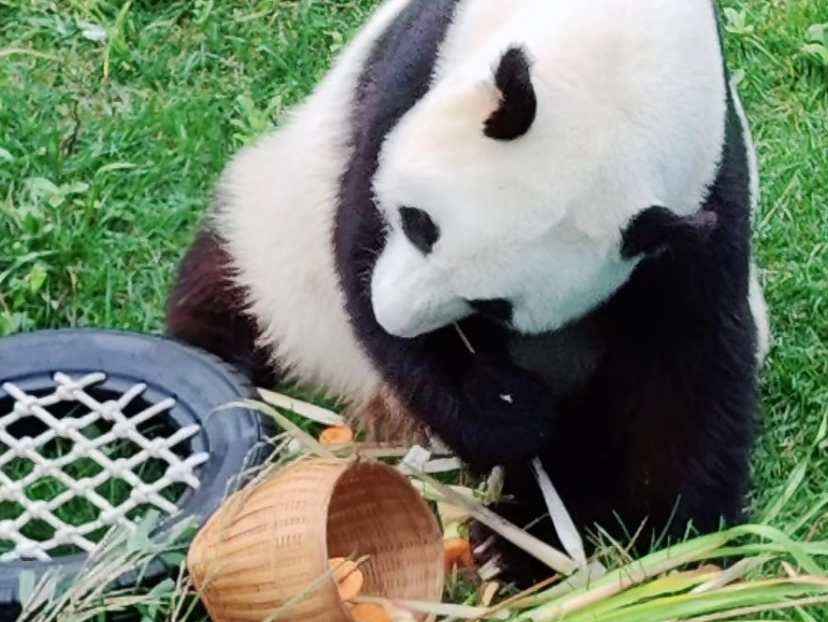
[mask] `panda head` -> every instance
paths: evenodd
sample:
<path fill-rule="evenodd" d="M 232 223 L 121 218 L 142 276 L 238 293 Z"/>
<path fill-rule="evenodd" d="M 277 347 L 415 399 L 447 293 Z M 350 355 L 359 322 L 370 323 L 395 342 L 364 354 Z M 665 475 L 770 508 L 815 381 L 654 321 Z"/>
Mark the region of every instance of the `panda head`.
<path fill-rule="evenodd" d="M 670 231 L 685 231 L 700 222 L 693 220 L 715 175 L 723 137 L 725 95 L 720 56 L 703 51 L 706 44 L 717 51 L 714 26 L 711 41 L 696 41 L 703 49 L 681 59 L 671 47 L 623 42 L 616 55 L 611 48 L 586 49 L 575 40 L 553 47 L 507 44 L 481 51 L 443 76 L 416 106 L 403 117 L 384 142 L 373 182 L 374 201 L 386 224 L 385 242 L 371 276 L 371 301 L 377 321 L 390 335 L 416 337 L 478 312 L 494 317 L 520 333 L 531 334 L 557 329 L 601 304 L 624 284 L 641 258 L 667 240 Z"/>

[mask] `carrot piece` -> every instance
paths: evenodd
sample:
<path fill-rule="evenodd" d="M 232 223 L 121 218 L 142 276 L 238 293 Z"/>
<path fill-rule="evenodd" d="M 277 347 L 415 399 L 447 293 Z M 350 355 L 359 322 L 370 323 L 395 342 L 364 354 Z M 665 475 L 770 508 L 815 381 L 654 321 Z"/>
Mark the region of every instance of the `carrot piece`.
<path fill-rule="evenodd" d="M 342 444 L 350 442 L 353 438 L 353 432 L 350 427 L 342 425 L 338 426 L 331 426 L 322 431 L 319 437 L 319 441 L 323 444 Z"/>
<path fill-rule="evenodd" d="M 469 542 L 466 538 L 458 537 L 444 539 L 445 563 L 446 570 L 450 571 L 453 566 L 467 567 L 473 565 L 473 561 Z"/>
<path fill-rule="evenodd" d="M 363 574 L 354 562 L 340 558 L 332 558 L 328 560 L 329 569 L 333 571 L 333 578 L 336 583 L 338 592 L 341 599 L 347 601 L 358 595 L 362 587 L 364 580 Z"/>
<path fill-rule="evenodd" d="M 390 622 L 390 618 L 383 607 L 379 605 L 370 603 L 360 603 L 353 606 L 350 611 L 352 617 L 358 622 Z"/>

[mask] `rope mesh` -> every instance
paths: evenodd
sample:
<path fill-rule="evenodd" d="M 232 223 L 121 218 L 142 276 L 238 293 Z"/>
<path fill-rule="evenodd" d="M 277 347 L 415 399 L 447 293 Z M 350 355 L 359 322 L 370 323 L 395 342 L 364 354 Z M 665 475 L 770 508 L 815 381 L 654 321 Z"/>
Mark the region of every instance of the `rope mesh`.
<path fill-rule="evenodd" d="M 148 403 L 139 398 L 147 388 L 143 383 L 135 384 L 116 400 L 98 401 L 92 387 L 107 378 L 104 373 L 94 373 L 75 379 L 59 372 L 53 375 L 55 386 L 51 393 L 38 397 L 25 392 L 11 382 L 3 383 L 2 388 L 14 402 L 9 412 L 0 412 L 0 443 L 7 448 L 0 453 L 0 507 L 21 507 L 20 513 L 12 519 L 0 514 L 0 544 L 4 541 L 12 543 L 15 547 L 0 555 L 0 562 L 25 559 L 50 560 L 58 547 L 73 546 L 90 553 L 95 547 L 94 534 L 115 524 L 135 530 L 139 516 L 130 517 L 137 508 L 152 506 L 168 516 L 178 513 L 178 507 L 162 494 L 172 486 L 183 485 L 197 490 L 200 482 L 194 471 L 209 458 L 205 451 L 181 458 L 172 451 L 175 446 L 197 434 L 201 429 L 196 423 L 179 428 L 167 436 L 148 436 L 138 428 L 154 420 L 159 423 L 162 415 L 176 403 L 169 397 L 129 417 L 123 412 L 132 402 Z M 81 524 L 69 524 L 56 515 L 60 507 L 80 499 L 94 506 L 96 518 Z M 116 479 L 125 483 L 131 490 L 124 502 L 114 503 L 99 492 L 101 487 Z M 26 493 L 40 484 L 45 478 L 58 482 L 63 491 L 49 499 L 35 500 Z M 134 471 L 152 459 L 165 462 L 163 474 L 152 482 L 143 481 Z M 34 437 L 12 433 L 9 427 L 34 417 L 45 425 L 45 430 Z M 76 478 L 67 473 L 78 460 L 93 460 L 99 467 L 92 476 Z M 36 539 L 22 534 L 32 522 L 46 523 L 55 533 L 47 539 Z M 46 443 L 54 446 L 56 441 L 63 442 L 70 450 L 55 457 L 43 456 Z M 77 407 L 63 418 L 56 416 L 49 410 L 62 402 Z M 8 476 L 11 467 L 22 463 L 32 470 L 17 480 Z M 113 456 L 115 448 L 129 442 L 135 452 L 127 457 Z M 110 428 L 95 437 L 82 432 L 98 423 Z"/>

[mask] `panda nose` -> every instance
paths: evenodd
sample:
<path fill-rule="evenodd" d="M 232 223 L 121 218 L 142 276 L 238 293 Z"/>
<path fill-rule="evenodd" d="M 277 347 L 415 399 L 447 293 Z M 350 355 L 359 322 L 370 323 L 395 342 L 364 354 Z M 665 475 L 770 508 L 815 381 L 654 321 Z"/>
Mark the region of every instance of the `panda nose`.
<path fill-rule="evenodd" d="M 484 300 L 471 300 L 467 302 L 477 313 L 489 319 L 507 324 L 511 321 L 513 312 L 512 305 L 507 299 L 486 299 Z"/>

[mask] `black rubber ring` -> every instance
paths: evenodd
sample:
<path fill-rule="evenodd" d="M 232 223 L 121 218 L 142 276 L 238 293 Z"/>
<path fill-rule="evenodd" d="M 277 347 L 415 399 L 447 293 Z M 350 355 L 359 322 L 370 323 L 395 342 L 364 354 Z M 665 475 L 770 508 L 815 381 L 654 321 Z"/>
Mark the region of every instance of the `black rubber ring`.
<path fill-rule="evenodd" d="M 74 378 L 99 371 L 107 375 L 107 380 L 97 386 L 122 392 L 138 382 L 148 385 L 143 397 L 152 402 L 172 396 L 177 403 L 166 413 L 179 425 L 199 424 L 201 432 L 190 439 L 194 452 L 206 451 L 210 458 L 198 468 L 199 490 L 188 489 L 177 503 L 181 512 L 164 526 L 190 518 L 200 526 L 215 510 L 226 495 L 243 483 L 242 472 L 264 463 L 272 451 L 269 441 L 276 430 L 272 420 L 252 409 L 237 407 L 214 411 L 230 402 L 245 398 L 259 399 L 256 390 L 237 370 L 209 353 L 164 337 L 124 331 L 90 328 L 72 328 L 21 333 L 0 339 L 0 384 L 10 381 L 25 391 L 54 386 L 52 375 L 60 371 Z M 79 553 L 44 562 L 27 560 L 0 563 L 0 621 L 18 609 L 19 574 L 25 570 L 32 570 L 38 578 L 47 570 L 58 567 L 62 575 L 71 579 L 81 568 L 88 555 Z M 141 578 L 141 584 L 151 584 L 175 570 L 159 559 L 152 563 Z M 139 577 L 132 572 L 112 580 L 115 587 L 134 586 Z M 8 395 L 0 387 L 0 400 Z"/>

